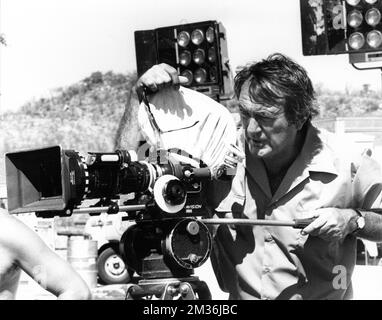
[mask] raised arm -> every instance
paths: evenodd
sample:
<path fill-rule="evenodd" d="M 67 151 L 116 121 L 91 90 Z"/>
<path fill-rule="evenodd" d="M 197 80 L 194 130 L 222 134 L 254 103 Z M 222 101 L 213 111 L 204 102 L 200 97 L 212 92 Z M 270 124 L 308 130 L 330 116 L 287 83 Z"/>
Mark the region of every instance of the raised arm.
<path fill-rule="evenodd" d="M 160 63 L 162 64 L 155 65 L 145 72 L 138 80 L 135 87 L 140 101 L 144 87 L 148 88 L 151 92 L 155 92 L 161 89 L 161 88 L 171 86 L 178 87 L 179 85 L 187 83 L 188 79 L 182 76 L 179 76 L 176 69 L 169 65 L 164 63 Z"/>

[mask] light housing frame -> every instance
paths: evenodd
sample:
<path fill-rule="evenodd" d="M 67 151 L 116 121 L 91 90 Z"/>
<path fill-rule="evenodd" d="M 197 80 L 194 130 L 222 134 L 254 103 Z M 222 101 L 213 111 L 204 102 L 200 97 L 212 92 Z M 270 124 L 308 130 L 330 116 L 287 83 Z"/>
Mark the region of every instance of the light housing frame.
<path fill-rule="evenodd" d="M 214 20 L 208 20 L 206 21 L 177 25 L 148 30 L 139 30 L 135 31 L 135 42 L 137 69 L 138 77 L 155 64 L 165 63 L 174 67 L 180 75 L 187 70 L 194 74 L 197 69 L 202 68 L 206 70 L 207 74 L 205 83 L 197 83 L 194 78 L 192 83 L 184 86 L 194 89 L 207 95 L 218 101 L 231 99 L 234 95 L 233 86 L 233 78 L 229 63 L 225 28 L 221 23 Z M 188 45 L 180 46 L 178 42 L 178 35 L 185 31 L 191 37 Z M 180 54 L 186 50 L 190 51 L 191 55 L 191 62 L 187 65 L 180 64 Z M 192 40 L 192 32 L 199 29 L 203 34 L 203 42 L 196 44 Z M 194 52 L 199 49 L 204 50 L 204 61 L 198 64 L 193 60 Z M 208 59 L 208 51 L 213 47 L 215 51 L 215 59 Z M 211 29 L 213 32 L 213 38 L 211 35 Z M 209 35 L 207 40 L 207 30 Z"/>

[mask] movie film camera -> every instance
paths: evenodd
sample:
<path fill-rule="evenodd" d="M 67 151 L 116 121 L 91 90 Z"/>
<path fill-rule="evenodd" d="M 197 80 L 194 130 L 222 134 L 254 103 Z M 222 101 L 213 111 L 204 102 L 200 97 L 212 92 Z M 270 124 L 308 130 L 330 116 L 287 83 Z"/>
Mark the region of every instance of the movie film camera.
<path fill-rule="evenodd" d="M 204 191 L 209 180 L 214 179 L 224 179 L 232 175 L 225 166 L 212 170 L 200 161 L 195 166 L 195 161 L 183 161 L 192 157 L 179 150 L 159 150 L 155 152 L 155 157 L 148 161 L 138 161 L 135 153 L 123 150 L 118 150 L 112 153 L 101 153 L 89 152 L 85 156 L 73 150 L 65 150 L 58 146 L 9 153 L 5 156 L 8 200 L 8 209 L 11 214 L 34 212 L 39 217 L 51 218 L 57 216 L 63 217 L 78 213 L 97 215 L 103 212 L 114 214 L 118 212 L 126 212 L 124 219 L 136 222 L 123 233 L 120 242 L 120 252 L 127 265 L 140 276 L 128 286 L 127 299 L 146 299 L 154 296 L 162 300 L 179 299 L 197 299 L 206 300 L 211 299 L 211 294 L 206 283 L 194 275 L 194 269 L 202 265 L 210 256 L 212 241 L 207 224 L 263 225 L 284 226 L 303 229 L 312 219 L 302 219 L 293 221 L 242 219 L 212 219 L 207 217 L 206 202 Z M 85 202 L 90 199 L 97 200 L 95 204 L 84 206 Z"/>
<path fill-rule="evenodd" d="M 130 287 L 130 298 L 142 298 L 155 295 L 163 300 L 178 296 L 183 299 L 210 299 L 210 293 L 206 284 L 193 275 L 193 269 L 202 265 L 209 258 L 211 247 L 211 236 L 205 224 L 198 217 L 205 215 L 203 192 L 204 183 L 211 178 L 210 170 L 207 166 L 194 167 L 181 161 L 169 153 L 161 150 L 156 153 L 156 161 L 137 161 L 135 152 L 119 150 L 113 153 L 89 153 L 82 155 L 73 150 L 64 150 L 59 146 L 23 151 L 6 154 L 6 163 L 8 206 L 11 214 L 33 212 L 39 217 L 69 216 L 74 213 L 86 213 L 94 215 L 104 212 L 111 214 L 121 211 L 128 213 L 125 218 L 136 222 L 126 230 L 120 241 L 120 251 L 127 265 L 142 277 L 137 284 Z M 88 208 L 81 205 L 89 199 L 97 199 L 97 203 Z"/>

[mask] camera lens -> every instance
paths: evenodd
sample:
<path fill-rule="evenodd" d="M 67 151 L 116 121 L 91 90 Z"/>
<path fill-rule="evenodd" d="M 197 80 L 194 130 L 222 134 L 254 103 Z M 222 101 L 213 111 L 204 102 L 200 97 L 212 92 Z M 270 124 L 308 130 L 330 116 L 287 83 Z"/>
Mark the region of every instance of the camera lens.
<path fill-rule="evenodd" d="M 170 180 L 167 184 L 164 190 L 164 197 L 167 203 L 168 203 L 172 205 L 179 205 L 183 203 L 185 199 L 186 195 L 186 192 L 182 184 L 179 180 Z"/>

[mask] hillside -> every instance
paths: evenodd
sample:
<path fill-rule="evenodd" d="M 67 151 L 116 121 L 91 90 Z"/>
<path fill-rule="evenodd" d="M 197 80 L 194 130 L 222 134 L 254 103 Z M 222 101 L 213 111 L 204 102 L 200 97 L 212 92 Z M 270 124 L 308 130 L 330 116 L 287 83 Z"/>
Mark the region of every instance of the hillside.
<path fill-rule="evenodd" d="M 55 89 L 49 96 L 30 101 L 21 107 L 20 111 L 14 113 L 9 112 L 1 116 L 0 136 L 4 142 L 0 145 L 0 154 L 25 149 L 41 148 L 47 146 L 60 145 L 64 148 L 83 152 L 90 151 L 113 151 L 121 145 L 121 132 L 125 130 L 124 126 L 120 127 L 121 118 L 128 118 L 132 110 L 126 107 L 130 102 L 130 95 L 131 89 L 136 80 L 136 74 L 122 74 L 94 72 L 88 77 L 68 87 Z M 0 183 L 4 182 L 4 158 L 1 156 L 1 164 Z M 134 126 L 131 131 L 138 131 Z"/>

